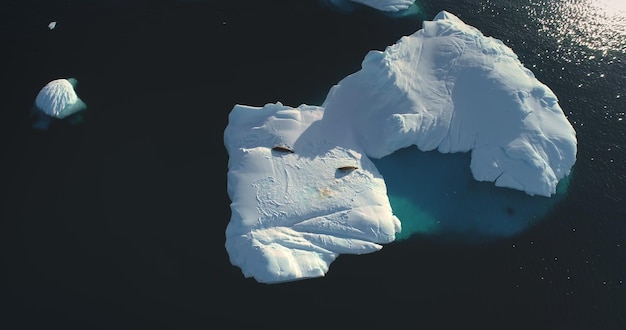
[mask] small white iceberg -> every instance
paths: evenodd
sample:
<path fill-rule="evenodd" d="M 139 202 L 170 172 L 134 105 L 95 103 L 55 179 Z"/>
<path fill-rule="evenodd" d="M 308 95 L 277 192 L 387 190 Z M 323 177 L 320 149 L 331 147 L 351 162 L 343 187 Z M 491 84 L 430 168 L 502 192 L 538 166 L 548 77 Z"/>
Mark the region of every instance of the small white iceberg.
<path fill-rule="evenodd" d="M 351 12 L 359 6 L 366 6 L 382 12 L 395 14 L 398 13 L 408 13 L 416 10 L 416 5 L 414 0 L 322 0 L 326 3 L 345 12 Z"/>
<path fill-rule="evenodd" d="M 414 4 L 415 0 L 351 0 L 351 1 L 365 5 L 381 11 L 388 12 L 397 12 L 409 9 Z"/>
<path fill-rule="evenodd" d="M 67 79 L 58 79 L 51 81 L 42 88 L 36 98 L 34 107 L 32 113 L 36 119 L 32 127 L 38 129 L 47 130 L 52 123 L 56 120 L 61 120 L 67 118 L 73 118 L 72 122 L 75 123 L 79 121 L 74 115 L 86 109 L 86 105 L 78 96 L 75 90 L 78 81 L 72 77 Z"/>
<path fill-rule="evenodd" d="M 55 29 L 55 28 L 57 24 L 57 22 L 55 21 L 53 21 L 48 24 L 48 28 L 51 30 Z"/>

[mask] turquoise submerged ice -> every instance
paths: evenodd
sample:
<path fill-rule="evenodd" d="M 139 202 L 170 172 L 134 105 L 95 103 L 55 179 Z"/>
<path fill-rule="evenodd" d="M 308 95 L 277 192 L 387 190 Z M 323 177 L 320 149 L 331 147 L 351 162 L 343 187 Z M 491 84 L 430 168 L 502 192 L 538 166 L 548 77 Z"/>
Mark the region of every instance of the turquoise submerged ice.
<path fill-rule="evenodd" d="M 343 79 L 332 88 L 322 106 L 303 105 L 294 108 L 277 103 L 258 107 L 236 105 L 231 112 L 224 137 L 229 156 L 228 191 L 231 201 L 232 216 L 226 231 L 226 247 L 232 263 L 242 269 L 244 275 L 265 283 L 275 283 L 323 276 L 339 254 L 359 254 L 375 252 L 394 239 L 403 226 L 392 210 L 384 178 L 370 159 L 382 158 L 407 147 L 442 153 L 469 153 L 468 167 L 473 179 L 533 195 L 549 197 L 556 193 L 557 184 L 570 173 L 576 158 L 577 144 L 575 131 L 564 115 L 553 92 L 522 65 L 513 51 L 498 40 L 485 36 L 450 13 L 441 12 L 431 21 L 424 22 L 422 29 L 382 51 L 371 51 L 364 59 L 361 70 Z M 411 176 L 411 164 L 406 164 L 402 175 Z M 428 187 L 415 186 L 415 190 L 428 191 Z"/>

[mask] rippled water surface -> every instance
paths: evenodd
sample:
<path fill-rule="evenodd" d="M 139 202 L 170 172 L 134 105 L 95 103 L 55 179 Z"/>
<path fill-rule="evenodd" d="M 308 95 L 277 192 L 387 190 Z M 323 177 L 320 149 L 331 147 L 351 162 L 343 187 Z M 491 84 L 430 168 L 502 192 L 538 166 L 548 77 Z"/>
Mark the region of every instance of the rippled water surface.
<path fill-rule="evenodd" d="M 604 56 L 611 52 L 617 52 L 626 53 L 626 2 L 615 0 L 574 0 L 556 1 L 547 0 L 543 1 L 534 1 L 522 7 L 529 15 L 533 19 L 539 22 L 541 31 L 553 38 L 560 44 L 572 42 L 578 45 L 587 47 L 592 50 L 600 50 Z M 572 56 L 566 51 L 561 56 L 567 58 Z M 566 49 L 562 46 L 558 50 Z"/>

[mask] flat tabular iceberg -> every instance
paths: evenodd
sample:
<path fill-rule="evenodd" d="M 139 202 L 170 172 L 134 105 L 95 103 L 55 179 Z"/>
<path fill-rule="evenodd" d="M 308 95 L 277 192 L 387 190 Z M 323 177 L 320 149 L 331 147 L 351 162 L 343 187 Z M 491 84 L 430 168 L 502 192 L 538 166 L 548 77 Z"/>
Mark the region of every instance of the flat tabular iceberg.
<path fill-rule="evenodd" d="M 400 221 L 393 215 L 386 193 L 386 186 L 371 161 L 360 153 L 358 148 L 345 142 L 325 139 L 325 128 L 318 125 L 324 113 L 324 108 L 302 105 L 298 109 L 278 104 L 268 104 L 261 108 L 237 105 L 231 112 L 225 134 L 225 143 L 229 152 L 228 192 L 232 200 L 232 217 L 226 231 L 226 247 L 232 263 L 240 267 L 246 277 L 254 277 L 257 281 L 269 283 L 323 276 L 334 259 L 341 253 L 359 254 L 373 252 L 383 248 L 380 244 L 392 242 L 400 228 Z"/>
<path fill-rule="evenodd" d="M 231 112 L 224 138 L 229 155 L 228 192 L 231 199 L 232 217 L 226 231 L 226 247 L 232 263 L 242 269 L 244 275 L 266 284 L 323 276 L 338 255 L 344 253 L 357 254 L 374 252 L 393 239 L 402 226 L 390 207 L 383 179 L 368 157 L 379 158 L 413 145 L 424 151 L 437 150 L 444 153 L 471 152 L 471 170 L 476 181 L 494 181 L 496 185 L 521 190 L 530 195 L 550 196 L 555 193 L 557 182 L 568 174 L 575 161 L 577 145 L 575 131 L 564 115 L 553 92 L 520 63 L 513 51 L 498 40 L 488 37 L 445 11 L 423 24 L 423 28 L 382 51 L 371 51 L 364 59 L 361 70 L 345 78 L 332 88 L 321 107 L 304 105 L 294 108 L 277 103 L 258 107 L 236 105 Z M 357 168 L 351 171 L 339 170 L 345 166 Z"/>

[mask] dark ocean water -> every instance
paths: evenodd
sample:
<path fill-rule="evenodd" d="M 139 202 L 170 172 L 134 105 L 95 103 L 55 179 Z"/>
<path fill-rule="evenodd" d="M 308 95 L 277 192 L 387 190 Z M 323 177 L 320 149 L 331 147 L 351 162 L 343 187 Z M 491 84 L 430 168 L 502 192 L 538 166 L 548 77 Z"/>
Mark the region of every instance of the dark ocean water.
<path fill-rule="evenodd" d="M 394 18 L 368 9 L 344 12 L 318 1 L 21 1 L 0 3 L 0 92 L 2 97 L 0 127 L 0 203 L 0 329 L 71 329 L 223 329 L 225 324 L 265 328 L 336 327 L 391 329 L 626 329 L 626 180 L 625 176 L 626 144 L 626 37 L 624 5 L 616 1 L 594 0 L 420 1 L 418 15 Z M 368 50 L 381 50 L 414 31 L 441 10 L 447 10 L 488 35 L 503 40 L 537 76 L 553 90 L 578 135 L 578 158 L 565 196 L 539 221 L 517 235 L 462 243 L 423 234 L 387 245 L 381 252 L 360 256 L 341 255 L 332 265 L 327 277 L 277 285 L 263 285 L 242 277 L 241 270 L 231 265 L 224 247 L 224 231 L 231 215 L 226 187 L 227 155 L 222 141 L 228 114 L 235 104 L 259 105 L 279 101 L 287 105 L 320 104 L 331 86 L 357 69 Z M 50 80 L 62 77 L 77 78 L 79 95 L 89 108 L 81 126 L 59 125 L 47 132 L 31 130 L 28 114 L 38 90 Z M 47 28 L 49 21 L 59 21 L 54 31 Z"/>

